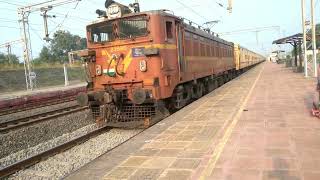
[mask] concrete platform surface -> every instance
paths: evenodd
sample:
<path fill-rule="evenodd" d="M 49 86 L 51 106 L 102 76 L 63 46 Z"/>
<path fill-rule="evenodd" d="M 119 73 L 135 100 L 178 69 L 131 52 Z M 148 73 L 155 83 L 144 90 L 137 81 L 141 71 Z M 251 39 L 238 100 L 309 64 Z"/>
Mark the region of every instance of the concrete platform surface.
<path fill-rule="evenodd" d="M 302 74 L 296 74 L 281 65 L 266 63 L 256 67 L 245 74 L 195 102 L 133 138 L 129 141 L 102 156 L 66 178 L 79 180 L 84 179 L 151 179 L 171 180 L 199 179 L 232 180 L 320 180 L 320 138 L 320 120 L 310 116 L 310 109 L 316 94 L 314 79 L 305 79 Z"/>

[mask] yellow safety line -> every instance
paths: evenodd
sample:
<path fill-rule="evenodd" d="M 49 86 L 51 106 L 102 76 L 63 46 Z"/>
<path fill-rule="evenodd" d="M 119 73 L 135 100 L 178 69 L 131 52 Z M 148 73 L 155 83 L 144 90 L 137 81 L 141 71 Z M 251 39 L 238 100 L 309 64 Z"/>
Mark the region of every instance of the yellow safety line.
<path fill-rule="evenodd" d="M 254 83 L 245 99 L 234 118 L 230 125 L 228 126 L 226 131 L 222 139 L 217 146 L 214 151 L 212 157 L 209 162 L 207 168 L 203 170 L 203 171 L 201 174 L 200 179 L 203 180 L 211 175 L 216 164 L 220 157 L 222 152 L 234 129 L 234 128 L 239 120 L 241 115 L 242 115 L 243 110 L 249 99 L 263 71 L 265 66 L 264 65 Z"/>

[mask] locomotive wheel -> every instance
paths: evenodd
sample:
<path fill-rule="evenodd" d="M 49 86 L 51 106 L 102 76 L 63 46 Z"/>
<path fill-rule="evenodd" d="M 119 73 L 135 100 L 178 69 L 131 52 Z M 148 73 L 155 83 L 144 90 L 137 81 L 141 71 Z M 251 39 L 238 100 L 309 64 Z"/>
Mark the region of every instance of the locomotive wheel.
<path fill-rule="evenodd" d="M 229 72 L 228 75 L 228 81 L 231 81 L 232 79 L 232 72 Z"/>
<path fill-rule="evenodd" d="M 196 86 L 196 94 L 195 92 L 196 97 L 194 98 L 198 99 L 202 97 L 204 93 L 204 87 L 203 83 L 198 83 Z"/>
<path fill-rule="evenodd" d="M 200 96 L 201 98 L 204 94 L 205 96 L 205 87 L 203 83 L 202 82 L 200 86 L 201 88 L 201 96 Z"/>
<path fill-rule="evenodd" d="M 218 83 L 219 87 L 223 85 L 224 83 L 224 79 L 222 75 L 218 80 Z"/>
<path fill-rule="evenodd" d="M 225 75 L 225 76 L 226 82 L 225 80 L 226 83 L 230 81 L 231 80 L 230 75 L 229 73 Z"/>
<path fill-rule="evenodd" d="M 224 80 L 222 81 L 223 83 L 224 84 L 228 82 L 228 80 L 227 75 L 223 75 L 222 79 Z"/>
<path fill-rule="evenodd" d="M 217 89 L 219 86 L 218 80 L 216 79 L 212 82 L 214 82 L 214 89 Z"/>
<path fill-rule="evenodd" d="M 217 80 L 213 80 L 209 81 L 208 89 L 210 93 L 211 92 L 217 88 L 218 88 L 218 84 Z"/>
<path fill-rule="evenodd" d="M 213 80 L 210 80 L 207 86 L 209 87 L 207 87 L 209 94 L 211 92 L 215 89 L 215 85 Z"/>
<path fill-rule="evenodd" d="M 179 109 L 180 109 L 185 106 L 185 102 L 183 98 L 183 92 L 181 92 L 177 94 L 176 95 L 173 99 L 173 104 L 174 108 L 178 110 Z"/>
<path fill-rule="evenodd" d="M 236 78 L 237 74 L 236 76 L 236 72 L 233 71 L 232 74 L 232 79 Z"/>

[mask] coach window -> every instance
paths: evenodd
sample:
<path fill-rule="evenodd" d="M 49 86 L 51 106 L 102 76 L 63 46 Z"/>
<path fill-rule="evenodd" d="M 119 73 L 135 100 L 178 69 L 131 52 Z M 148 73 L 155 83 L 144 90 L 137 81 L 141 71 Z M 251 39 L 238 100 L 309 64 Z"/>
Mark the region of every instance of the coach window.
<path fill-rule="evenodd" d="M 211 57 L 212 56 L 211 53 L 210 44 L 207 44 L 206 47 L 206 55 L 207 57 Z"/>
<path fill-rule="evenodd" d="M 192 54 L 192 36 L 189 32 L 185 32 L 184 36 L 185 38 L 185 55 L 187 56 L 191 56 Z"/>
<path fill-rule="evenodd" d="M 216 51 L 216 57 L 220 57 L 220 50 L 218 46 L 215 47 L 216 49 L 215 53 Z"/>
<path fill-rule="evenodd" d="M 184 36 L 185 34 L 184 38 L 185 36 L 185 39 L 190 39 L 191 38 L 191 34 L 189 32 L 185 32 Z"/>
<path fill-rule="evenodd" d="M 215 47 L 213 43 L 209 45 L 211 45 L 211 56 L 216 56 L 215 53 Z"/>
<path fill-rule="evenodd" d="M 169 40 L 173 39 L 173 23 L 170 21 L 166 21 L 166 39 Z"/>

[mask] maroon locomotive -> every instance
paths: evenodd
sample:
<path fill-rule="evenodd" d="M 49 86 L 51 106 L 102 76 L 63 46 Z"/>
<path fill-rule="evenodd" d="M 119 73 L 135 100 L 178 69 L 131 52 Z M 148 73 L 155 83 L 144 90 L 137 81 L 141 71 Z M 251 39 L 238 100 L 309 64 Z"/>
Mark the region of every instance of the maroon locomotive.
<path fill-rule="evenodd" d="M 193 24 L 164 10 L 139 12 L 139 4 L 135 3 L 130 8 L 112 1 L 106 1 L 106 12 L 99 10 L 99 20 L 87 26 L 88 49 L 81 52 L 80 56 L 84 58 L 89 78 L 88 87 L 88 92 L 79 96 L 79 103 L 83 105 L 89 105 L 96 119 L 105 123 L 109 126 L 122 127 L 146 127 L 169 115 L 170 111 L 180 109 L 193 100 L 201 97 L 236 76 L 238 72 L 234 58 L 234 44 L 226 41 L 216 36 L 208 30 L 193 26 Z"/>

